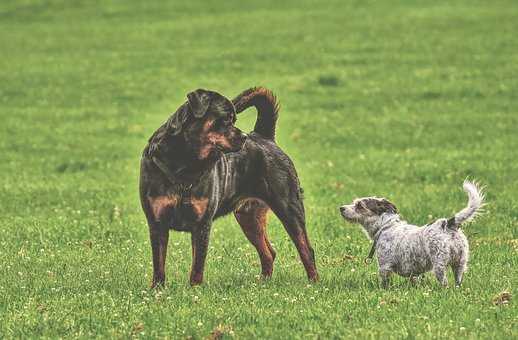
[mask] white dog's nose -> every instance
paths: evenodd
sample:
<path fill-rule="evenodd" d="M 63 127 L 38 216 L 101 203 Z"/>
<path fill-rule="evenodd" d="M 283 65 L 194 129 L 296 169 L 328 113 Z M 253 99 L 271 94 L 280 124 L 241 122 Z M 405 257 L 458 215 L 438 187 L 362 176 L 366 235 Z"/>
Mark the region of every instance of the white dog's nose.
<path fill-rule="evenodd" d="M 342 207 L 339 207 L 340 212 L 343 213 L 344 212 L 346 208 L 344 206 L 340 206 Z"/>

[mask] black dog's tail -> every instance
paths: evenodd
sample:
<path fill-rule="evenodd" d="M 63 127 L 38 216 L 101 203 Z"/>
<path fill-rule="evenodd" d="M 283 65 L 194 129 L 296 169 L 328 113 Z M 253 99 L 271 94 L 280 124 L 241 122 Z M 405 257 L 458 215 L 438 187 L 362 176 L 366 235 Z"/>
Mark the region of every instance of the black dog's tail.
<path fill-rule="evenodd" d="M 232 100 L 236 110 L 236 113 L 240 113 L 251 106 L 255 106 L 257 110 L 257 118 L 254 130 L 257 133 L 268 139 L 275 140 L 275 134 L 276 122 L 278 118 L 279 105 L 276 98 L 270 90 L 263 87 L 255 87 L 244 91 Z"/>

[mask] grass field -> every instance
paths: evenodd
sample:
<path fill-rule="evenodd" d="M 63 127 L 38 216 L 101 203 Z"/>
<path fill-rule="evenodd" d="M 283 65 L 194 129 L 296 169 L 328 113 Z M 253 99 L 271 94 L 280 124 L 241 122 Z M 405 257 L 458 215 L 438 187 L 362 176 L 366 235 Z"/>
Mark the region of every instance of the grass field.
<path fill-rule="evenodd" d="M 146 337 L 195 338 L 230 336 L 238 338 L 438 338 L 443 337 L 518 338 L 518 311 L 516 303 L 518 276 L 518 134 L 518 2 L 455 1 L 451 3 L 432 1 L 351 2 L 263 1 L 245 5 L 243 1 L 165 4 L 134 1 L 5 1 L 0 3 L 0 264 L 0 338 L 65 337 Z M 148 290 L 152 268 L 148 234 L 137 191 L 140 154 L 152 132 L 183 102 L 187 92 L 199 87 L 215 89 L 231 97 L 254 84 L 274 89 L 282 104 L 277 143 L 293 158 L 304 188 L 309 234 L 316 252 L 321 281 L 310 286 L 291 241 L 276 218 L 270 218 L 269 232 L 278 254 L 273 278 L 267 282 L 259 281 L 259 259 L 232 217 L 218 219 L 213 229 L 204 285 L 192 289 L 187 283 L 191 257 L 189 234 L 171 234 L 165 290 Z M 397 203 L 404 218 L 422 224 L 460 209 L 467 201 L 460 184 L 469 175 L 487 186 L 488 213 L 466 228 L 472 251 L 470 268 L 462 288 L 440 289 L 431 274 L 416 287 L 397 277 L 388 291 L 377 285 L 377 264 L 362 264 L 371 246 L 358 227 L 343 223 L 336 207 L 358 196 L 381 195 Z M 256 113 L 250 110 L 239 116 L 238 125 L 248 131 L 252 128 Z M 494 305 L 492 299 L 506 289 L 516 296 L 506 305 Z"/>

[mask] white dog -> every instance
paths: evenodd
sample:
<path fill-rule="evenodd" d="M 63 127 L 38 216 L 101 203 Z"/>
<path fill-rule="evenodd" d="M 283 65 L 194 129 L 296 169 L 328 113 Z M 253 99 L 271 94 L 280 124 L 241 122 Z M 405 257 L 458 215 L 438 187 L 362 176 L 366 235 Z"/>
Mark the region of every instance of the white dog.
<path fill-rule="evenodd" d="M 480 187 L 476 183 L 465 180 L 463 184 L 464 191 L 468 194 L 469 201 L 467 207 L 448 219 L 442 218 L 423 227 L 418 227 L 402 220 L 395 205 L 384 198 L 369 197 L 357 199 L 351 204 L 340 207 L 340 212 L 344 219 L 350 222 L 361 224 L 368 236 L 374 242 L 369 256 L 371 258 L 376 250 L 379 264 L 379 273 L 384 287 L 388 287 L 390 274 L 394 272 L 402 276 L 413 278 L 432 269 L 438 281 L 444 286 L 448 284 L 446 273 L 448 266 L 452 267 L 454 273 L 456 285 L 460 285 L 466 268 L 469 255 L 469 245 L 466 237 L 460 229 L 461 224 L 472 220 L 480 211 L 483 205 L 484 195 Z"/>

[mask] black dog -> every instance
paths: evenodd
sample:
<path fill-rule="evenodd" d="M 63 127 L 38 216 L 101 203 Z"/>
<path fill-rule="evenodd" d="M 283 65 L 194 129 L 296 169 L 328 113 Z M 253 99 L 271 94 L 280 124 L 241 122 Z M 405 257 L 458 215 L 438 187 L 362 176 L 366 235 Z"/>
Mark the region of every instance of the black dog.
<path fill-rule="evenodd" d="M 192 232 L 192 264 L 190 279 L 192 285 L 201 284 L 212 221 L 221 216 L 233 212 L 244 233 L 257 250 L 261 263 L 263 277 L 271 277 L 275 253 L 266 235 L 266 215 L 270 209 L 278 216 L 296 246 L 310 280 L 318 280 L 313 251 L 305 229 L 305 215 L 298 178 L 291 160 L 274 142 L 275 126 L 278 114 L 278 106 L 272 93 L 264 88 L 252 88 L 242 93 L 232 101 L 215 92 L 200 89 L 188 94 L 188 100 L 153 134 L 144 150 L 141 163 L 140 190 L 141 203 L 149 225 L 154 270 L 152 288 L 165 282 L 165 266 L 169 229 Z M 236 114 L 254 105 L 259 113 L 253 133 L 247 136 L 234 126 Z"/>

